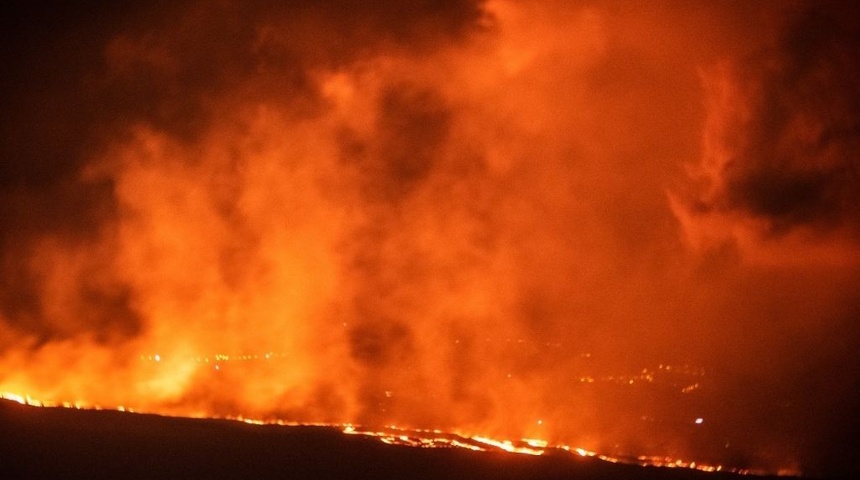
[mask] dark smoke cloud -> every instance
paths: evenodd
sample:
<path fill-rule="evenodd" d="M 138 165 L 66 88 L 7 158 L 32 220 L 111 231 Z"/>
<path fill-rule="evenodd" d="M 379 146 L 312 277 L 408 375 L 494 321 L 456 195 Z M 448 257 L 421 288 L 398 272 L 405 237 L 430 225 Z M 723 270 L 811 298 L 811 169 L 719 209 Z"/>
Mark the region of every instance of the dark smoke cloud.
<path fill-rule="evenodd" d="M 88 81 L 93 70 L 99 71 L 103 63 L 101 47 L 116 31 L 121 19 L 117 11 L 84 4 L 73 7 L 63 4 L 39 4 L 12 2 L 3 6 L 0 90 L 0 107 L 4 112 L 0 125 L 0 257 L 2 271 L 0 279 L 0 315 L 15 328 L 35 334 L 39 341 L 72 335 L 91 328 L 84 322 L 66 327 L 50 322 L 42 305 L 42 274 L 32 267 L 32 259 L 39 255 L 36 243 L 39 239 L 83 245 L 93 241 L 101 224 L 114 215 L 111 199 L 112 186 L 109 181 L 79 182 L 79 173 L 88 159 L 93 130 L 99 119 L 99 97 Z M 121 287 L 110 293 L 103 291 L 97 281 L 88 281 L 89 286 L 81 286 L 81 295 L 95 301 L 103 313 L 94 315 L 92 329 L 99 336 L 109 331 L 114 318 L 124 325 L 122 330 L 137 331 L 138 322 L 125 306 Z M 72 299 L 72 310 L 88 308 Z"/>
<path fill-rule="evenodd" d="M 759 432 L 776 443 L 788 436 L 803 437 L 809 445 L 830 445 L 814 460 L 796 446 L 795 455 L 820 469 L 856 469 L 846 459 L 857 448 L 848 431 L 857 428 L 857 418 L 845 406 L 857 400 L 858 373 L 853 345 L 857 342 L 858 270 L 858 155 L 858 71 L 860 23 L 855 20 L 854 6 L 844 2 L 824 2 L 787 9 L 777 16 L 768 39 L 746 53 L 726 60 L 704 75 L 710 104 L 704 135 L 703 163 L 694 177 L 703 181 L 695 200 L 676 212 L 690 243 L 710 264 L 703 272 L 713 278 L 734 277 L 725 288 L 723 314 L 732 317 L 738 343 L 729 350 L 739 357 L 726 361 L 726 366 L 746 382 L 737 395 L 753 399 L 743 407 L 761 417 L 774 415 Z M 792 399 L 779 414 L 760 399 L 773 394 Z M 727 308 L 728 302 L 744 302 Z"/>
<path fill-rule="evenodd" d="M 728 118 L 723 119 L 722 145 L 725 149 L 720 155 L 715 176 L 716 188 L 698 209 L 728 215 L 736 214 L 761 223 L 761 235 L 780 236 L 802 228 L 826 234 L 834 230 L 848 230 L 856 237 L 860 207 L 857 149 L 860 141 L 858 79 L 860 26 L 854 19 L 852 5 L 829 2 L 808 7 L 793 15 L 767 48 L 731 64 L 728 75 L 732 91 L 725 99 Z"/>

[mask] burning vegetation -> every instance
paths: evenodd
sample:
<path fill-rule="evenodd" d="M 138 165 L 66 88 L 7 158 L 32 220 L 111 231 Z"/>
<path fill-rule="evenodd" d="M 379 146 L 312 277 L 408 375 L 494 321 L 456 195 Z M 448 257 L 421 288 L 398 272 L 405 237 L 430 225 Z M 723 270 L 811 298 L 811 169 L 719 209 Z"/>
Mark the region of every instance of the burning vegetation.
<path fill-rule="evenodd" d="M 410 1 L 373 3 L 345 0 L 317 2 L 152 2 L 132 8 L 58 5 L 4 13 L 0 135 L 0 392 L 23 403 L 103 405 L 171 415 L 228 417 L 333 425 L 403 444 L 540 452 L 553 448 L 655 464 L 777 472 L 854 472 L 860 371 L 856 350 L 860 309 L 860 177 L 858 173 L 858 27 L 851 6 L 836 2 L 722 2 L 693 6 L 669 1 L 640 6 L 619 2 Z"/>

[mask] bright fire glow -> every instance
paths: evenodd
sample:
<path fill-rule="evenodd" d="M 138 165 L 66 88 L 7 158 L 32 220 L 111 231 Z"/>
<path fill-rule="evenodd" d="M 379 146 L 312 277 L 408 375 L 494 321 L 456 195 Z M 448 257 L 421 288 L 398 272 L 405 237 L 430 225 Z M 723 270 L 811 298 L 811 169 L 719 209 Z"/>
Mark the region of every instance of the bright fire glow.
<path fill-rule="evenodd" d="M 337 424 L 290 422 L 279 420 L 264 420 L 239 417 L 223 417 L 229 420 L 237 421 L 252 425 L 311 426 L 336 428 L 348 435 L 361 435 L 377 439 L 385 444 L 425 448 L 460 448 L 478 452 L 502 451 L 514 454 L 535 455 L 542 455 L 550 450 L 571 452 L 581 457 L 593 457 L 612 463 L 623 463 L 672 468 L 687 468 L 710 472 L 727 471 L 740 474 L 761 473 L 745 469 L 698 464 L 668 457 L 649 457 L 623 458 L 604 455 L 583 449 L 560 444 L 556 445 L 540 439 L 500 440 L 477 435 L 471 436 L 455 433 L 447 433 L 439 430 L 405 429 L 391 424 L 380 430 L 365 429 L 352 424 Z M 102 410 L 106 409 L 134 413 L 131 409 L 121 406 L 106 408 L 73 402 L 59 402 L 35 399 L 29 396 L 10 392 L 0 392 L 0 398 L 33 407 Z M 782 471 L 782 475 L 798 475 L 797 471 Z"/>
<path fill-rule="evenodd" d="M 270 2 L 185 0 L 180 2 L 135 2 L 131 7 L 75 6 L 4 15 L 0 84 L 0 390 L 25 405 L 115 409 L 260 422 L 347 425 L 390 443 L 468 448 L 534 455 L 568 446 L 572 456 L 674 467 L 801 472 L 814 476 L 856 467 L 855 405 L 860 403 L 860 179 L 857 153 L 860 143 L 860 23 L 852 2 L 762 0 L 749 2 L 503 0 Z"/>

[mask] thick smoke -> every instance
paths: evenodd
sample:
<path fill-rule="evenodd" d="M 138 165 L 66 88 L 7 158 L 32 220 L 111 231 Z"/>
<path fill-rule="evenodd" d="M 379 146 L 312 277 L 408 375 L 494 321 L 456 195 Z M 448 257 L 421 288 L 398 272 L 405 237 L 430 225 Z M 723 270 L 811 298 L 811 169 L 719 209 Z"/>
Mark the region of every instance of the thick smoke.
<path fill-rule="evenodd" d="M 733 217 L 735 222 L 748 221 L 760 238 L 775 241 L 800 231 L 814 237 L 844 234 L 856 238 L 858 219 L 858 181 L 856 152 L 858 144 L 858 86 L 856 76 L 860 27 L 851 18 L 849 6 L 837 6 L 811 6 L 789 21 L 773 40 L 750 56 L 726 63 L 708 75 L 712 88 L 712 116 L 707 136 L 705 171 L 710 184 L 700 202 L 695 205 L 696 215 Z"/>
<path fill-rule="evenodd" d="M 848 405 L 857 401 L 858 372 L 854 352 L 859 333 L 856 322 L 860 304 L 858 273 L 858 199 L 858 86 L 857 79 L 859 26 L 848 3 L 829 2 L 796 9 L 783 17 L 768 39 L 745 55 L 726 59 L 704 70 L 708 116 L 705 124 L 702 163 L 691 169 L 694 187 L 684 206 L 674 205 L 688 246 L 705 258 L 705 271 L 730 279 L 722 288 L 723 302 L 739 302 L 723 312 L 738 337 L 729 369 L 750 382 L 741 395 L 784 395 L 784 417 L 762 407 L 765 402 L 751 401 L 746 406 L 764 420 L 760 423 L 774 434 L 804 438 L 805 447 L 796 447 L 799 458 L 810 453 L 804 449 L 820 449 L 816 459 L 803 458 L 821 468 L 856 468 L 849 459 L 857 448 L 850 432 L 858 427 Z"/>
<path fill-rule="evenodd" d="M 46 398 L 129 405 L 158 411 L 436 427 L 509 437 L 533 436 L 598 449 L 715 458 L 743 465 L 822 471 L 851 466 L 838 456 L 854 448 L 851 406 L 857 398 L 856 321 L 860 306 L 857 175 L 857 26 L 848 7 L 778 2 L 632 5 L 625 2 L 342 2 L 186 2 L 113 9 L 57 7 L 5 14 L 0 150 L 0 389 Z M 580 378 L 631 375 L 662 364 L 691 365 L 704 370 L 702 404 L 663 405 L 662 397 L 608 393 L 579 386 Z M 722 451 L 717 456 L 700 436 L 673 437 L 639 419 L 642 408 L 671 418 L 705 416 Z M 273 361 L 237 363 L 241 355 L 271 356 Z"/>

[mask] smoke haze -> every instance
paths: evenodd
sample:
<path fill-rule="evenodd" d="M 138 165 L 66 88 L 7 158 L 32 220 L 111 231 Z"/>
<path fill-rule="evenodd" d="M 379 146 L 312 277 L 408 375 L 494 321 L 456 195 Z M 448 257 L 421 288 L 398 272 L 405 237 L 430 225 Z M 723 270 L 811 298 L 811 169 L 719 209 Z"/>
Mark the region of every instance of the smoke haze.
<path fill-rule="evenodd" d="M 130 7 L 40 5 L 3 12 L 0 150 L 0 390 L 169 412 L 441 427 L 486 434 L 538 437 L 598 449 L 621 445 L 696 458 L 697 446 L 684 439 L 659 438 L 627 421 L 628 399 L 609 400 L 579 386 L 580 376 L 635 373 L 664 364 L 696 366 L 720 400 L 703 408 L 739 446 L 733 461 L 766 468 L 817 472 L 850 468 L 856 450 L 860 295 L 860 179 L 857 155 L 860 27 L 848 2 L 715 2 L 693 6 L 683 2 L 425 1 L 225 2 L 158 2 Z M 268 355 L 282 360 L 246 368 L 213 368 L 216 355 Z"/>

